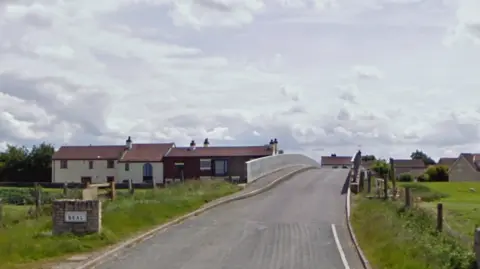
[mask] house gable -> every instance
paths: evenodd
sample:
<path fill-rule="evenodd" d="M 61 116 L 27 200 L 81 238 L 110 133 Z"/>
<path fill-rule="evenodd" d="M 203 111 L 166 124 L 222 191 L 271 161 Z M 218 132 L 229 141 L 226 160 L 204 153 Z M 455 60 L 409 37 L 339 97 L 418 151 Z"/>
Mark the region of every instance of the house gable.
<path fill-rule="evenodd" d="M 465 155 L 466 154 L 461 154 L 459 157 L 451 166 L 448 173 L 449 175 L 449 181 L 461 182 L 464 181 L 480 181 L 480 173 L 472 162 L 469 161 Z"/>

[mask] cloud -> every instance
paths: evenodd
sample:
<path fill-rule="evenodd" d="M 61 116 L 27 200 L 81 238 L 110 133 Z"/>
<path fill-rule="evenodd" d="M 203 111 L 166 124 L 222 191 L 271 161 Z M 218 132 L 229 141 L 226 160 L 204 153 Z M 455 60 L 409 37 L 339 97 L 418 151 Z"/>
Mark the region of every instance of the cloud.
<path fill-rule="evenodd" d="M 457 22 L 455 26 L 451 27 L 447 36 L 445 40 L 445 44 L 449 46 L 459 43 L 470 42 L 477 45 L 480 45 L 480 2 L 472 0 L 459 0 L 456 15 Z"/>
<path fill-rule="evenodd" d="M 375 80 L 382 79 L 383 77 L 383 73 L 376 67 L 374 66 L 359 65 L 352 67 L 352 71 L 354 75 L 357 79 L 366 80 Z"/>
<path fill-rule="evenodd" d="M 112 1 L 73 0 L 64 2 L 48 1 L 37 3 L 10 1 L 0 3 L 0 112 L 0 148 L 9 143 L 31 145 L 45 140 L 56 144 L 106 144 L 123 143 L 127 135 L 133 136 L 135 142 L 174 141 L 179 145 L 187 145 L 191 139 L 200 140 L 209 137 L 213 145 L 265 144 L 274 136 L 287 152 L 305 152 L 317 157 L 325 153 L 351 154 L 360 144 L 368 152 L 380 155 L 394 154 L 408 156 L 410 151 L 423 147 L 432 155 L 478 150 L 478 104 L 480 80 L 474 70 L 480 60 L 478 51 L 446 49 L 440 41 L 446 30 L 428 20 L 445 22 L 454 15 L 463 20 L 456 29 L 471 40 L 476 36 L 473 8 L 462 1 L 458 12 L 450 8 L 422 3 L 382 1 L 301 1 L 259 0 L 237 1 L 207 0 L 122 0 Z M 392 23 L 393 13 L 399 21 L 412 22 L 408 24 Z"/>

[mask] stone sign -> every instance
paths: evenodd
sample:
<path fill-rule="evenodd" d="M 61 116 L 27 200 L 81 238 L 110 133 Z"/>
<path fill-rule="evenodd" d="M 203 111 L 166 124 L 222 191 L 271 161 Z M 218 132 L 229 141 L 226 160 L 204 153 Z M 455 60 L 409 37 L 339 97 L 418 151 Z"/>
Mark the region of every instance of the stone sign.
<path fill-rule="evenodd" d="M 67 233 L 71 233 L 79 235 L 95 233 L 101 232 L 101 201 L 95 200 L 61 199 L 63 200 L 54 200 L 53 205 L 52 219 L 53 223 L 53 234 L 56 235 Z"/>

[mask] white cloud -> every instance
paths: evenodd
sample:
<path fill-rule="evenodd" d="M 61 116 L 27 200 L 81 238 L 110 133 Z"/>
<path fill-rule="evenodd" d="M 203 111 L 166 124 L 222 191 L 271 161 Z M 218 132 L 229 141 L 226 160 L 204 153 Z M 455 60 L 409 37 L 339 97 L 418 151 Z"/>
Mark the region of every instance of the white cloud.
<path fill-rule="evenodd" d="M 35 3 L 25 0 L 0 3 L 0 136 L 0 148 L 7 143 L 30 144 L 46 140 L 58 144 L 122 143 L 128 134 L 136 141 L 175 141 L 179 145 L 209 137 L 213 144 L 263 144 L 277 136 L 284 150 L 310 153 L 316 155 L 334 152 L 348 154 L 356 150 L 359 144 L 367 152 L 382 155 L 394 154 L 408 156 L 410 151 L 420 147 L 437 157 L 443 154 L 477 150 L 479 109 L 478 103 L 480 80 L 477 73 L 480 54 L 477 48 L 457 48 L 458 41 L 446 49 L 441 42 L 449 22 L 456 30 L 451 40 L 478 40 L 475 23 L 476 2 L 463 1 L 456 5 L 430 1 L 274 0 L 229 1 L 225 0 L 103 0 L 42 1 Z M 450 18 L 458 18 L 456 27 Z"/>

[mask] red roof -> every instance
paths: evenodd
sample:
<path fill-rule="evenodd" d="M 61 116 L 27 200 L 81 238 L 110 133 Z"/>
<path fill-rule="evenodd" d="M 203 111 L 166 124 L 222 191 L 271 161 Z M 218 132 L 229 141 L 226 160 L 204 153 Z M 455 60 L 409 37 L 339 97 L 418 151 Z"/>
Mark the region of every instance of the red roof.
<path fill-rule="evenodd" d="M 109 146 L 62 146 L 56 151 L 52 157 L 53 160 L 106 160 L 119 159 L 124 150 L 126 146 L 111 145 Z"/>
<path fill-rule="evenodd" d="M 119 162 L 162 162 L 163 158 L 168 152 L 168 151 L 172 149 L 175 143 L 157 143 L 155 144 L 132 144 L 132 149 L 125 151 L 125 153 L 122 157 Z"/>
<path fill-rule="evenodd" d="M 250 156 L 255 157 L 272 155 L 272 150 L 265 146 L 240 146 L 238 147 L 197 147 L 193 149 L 189 147 L 179 147 L 173 148 L 170 152 L 165 155 L 165 157 L 221 157 Z"/>
<path fill-rule="evenodd" d="M 321 165 L 348 165 L 352 164 L 351 159 L 353 158 L 350 156 L 322 156 L 321 159 Z"/>

